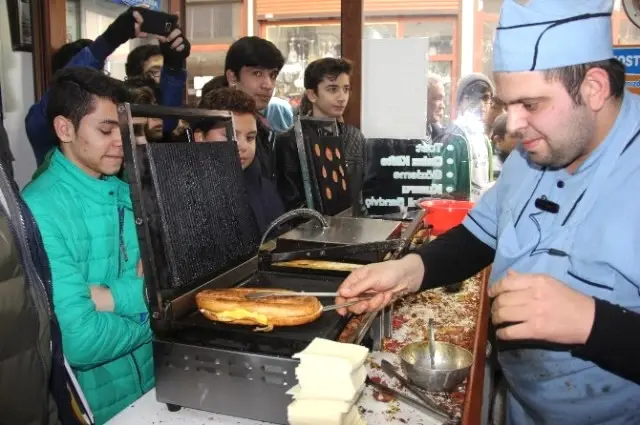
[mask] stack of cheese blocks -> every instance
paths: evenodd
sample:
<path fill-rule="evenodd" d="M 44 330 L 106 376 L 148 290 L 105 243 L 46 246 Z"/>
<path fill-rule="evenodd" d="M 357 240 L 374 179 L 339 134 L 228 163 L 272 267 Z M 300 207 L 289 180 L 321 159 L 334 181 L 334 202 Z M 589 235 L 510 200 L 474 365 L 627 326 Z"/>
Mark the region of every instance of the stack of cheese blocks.
<path fill-rule="evenodd" d="M 356 404 L 364 388 L 367 372 L 364 364 L 369 351 L 364 347 L 358 345 L 341 343 L 316 337 L 307 348 L 292 357 L 300 359 L 300 364 L 296 369 L 297 385 L 289 390 L 287 394 L 292 395 L 294 400 L 288 407 L 288 420 L 290 425 L 366 425 L 359 412 Z"/>

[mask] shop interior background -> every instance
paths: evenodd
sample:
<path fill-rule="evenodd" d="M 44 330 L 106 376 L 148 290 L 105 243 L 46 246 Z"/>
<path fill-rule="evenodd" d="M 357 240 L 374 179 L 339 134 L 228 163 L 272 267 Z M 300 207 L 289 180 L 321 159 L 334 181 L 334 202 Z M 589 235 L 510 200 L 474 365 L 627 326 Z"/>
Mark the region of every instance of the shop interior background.
<path fill-rule="evenodd" d="M 275 95 L 295 103 L 302 92 L 302 78 L 304 67 L 316 58 L 340 55 L 340 0 L 316 0 L 312 2 L 301 2 L 297 0 L 185 0 L 184 27 L 193 47 L 188 63 L 188 102 L 198 102 L 202 87 L 210 78 L 222 74 L 226 49 L 236 39 L 245 35 L 259 35 L 275 43 L 283 52 L 287 62 L 279 77 Z M 367 38 L 394 38 L 429 37 L 428 71 L 438 75 L 444 80 L 448 98 L 447 111 L 449 111 L 456 82 L 461 75 L 476 71 L 491 75 L 492 40 L 503 0 L 364 0 L 365 20 L 363 36 Z M 29 181 L 35 168 L 35 162 L 24 128 L 24 118 L 35 97 L 32 53 L 12 50 L 6 0 L 0 0 L 0 76 L 6 127 L 16 161 L 14 165 L 18 184 L 22 186 Z M 119 0 L 66 0 L 66 23 L 52 21 L 51 25 L 66 25 L 67 42 L 81 38 L 96 38 L 126 6 Z M 616 45 L 640 45 L 640 31 L 630 23 L 620 5 L 620 1 L 616 1 L 613 23 L 613 40 Z M 140 40 L 124 44 L 108 59 L 107 70 L 113 77 L 122 78 L 127 54 Z M 169 11 L 169 3 L 176 0 L 153 0 L 161 10 Z"/>

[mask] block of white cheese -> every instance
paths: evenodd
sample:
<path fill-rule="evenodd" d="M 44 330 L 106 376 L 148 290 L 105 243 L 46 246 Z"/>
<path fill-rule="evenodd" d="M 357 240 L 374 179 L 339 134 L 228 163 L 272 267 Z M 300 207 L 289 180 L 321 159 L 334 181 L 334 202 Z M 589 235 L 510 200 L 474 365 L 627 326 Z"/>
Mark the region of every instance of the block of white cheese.
<path fill-rule="evenodd" d="M 288 406 L 288 419 L 289 425 L 366 425 L 359 412 L 357 406 L 342 402 L 330 401 L 306 400 L 296 400 Z"/>
<path fill-rule="evenodd" d="M 343 367 L 347 368 L 356 369 L 363 365 L 368 355 L 368 348 L 359 345 L 342 343 L 321 338 L 315 338 L 304 350 L 291 357 L 300 359 L 302 365 L 308 360 L 316 362 L 325 359 L 331 359 L 338 363 L 342 363 Z"/>
<path fill-rule="evenodd" d="M 288 419 L 290 425 L 366 425 L 361 416 L 356 405 L 359 397 L 363 391 L 367 373 L 364 363 L 368 355 L 368 351 L 365 347 L 316 338 L 301 352 L 293 355 L 301 361 L 295 371 L 298 384 L 287 392 L 295 399 L 288 407 Z"/>
<path fill-rule="evenodd" d="M 349 400 L 343 400 L 337 399 L 332 395 L 327 398 L 318 398 L 315 393 L 312 389 L 308 391 L 302 391 L 301 385 L 297 385 L 289 389 L 286 394 L 292 396 L 294 400 L 315 400 L 336 401 L 340 401 L 348 403 L 350 405 L 356 404 L 358 400 L 364 391 L 365 387 L 364 383 L 357 391 L 353 398 Z"/>
<path fill-rule="evenodd" d="M 336 367 L 330 364 L 321 366 L 316 364 L 312 365 L 308 365 L 308 363 L 301 363 L 296 369 L 295 373 L 300 387 L 302 397 L 329 400 L 343 401 L 347 402 L 353 399 L 366 380 L 367 371 L 364 365 L 352 371 Z"/>
<path fill-rule="evenodd" d="M 312 398 L 324 400 L 348 401 L 353 400 L 365 381 L 367 372 L 364 364 L 369 351 L 364 347 L 358 345 L 341 343 L 319 338 L 315 338 L 305 350 L 292 356 L 300 359 L 300 363 L 296 370 L 296 375 L 300 389 L 299 396 L 305 398 Z"/>

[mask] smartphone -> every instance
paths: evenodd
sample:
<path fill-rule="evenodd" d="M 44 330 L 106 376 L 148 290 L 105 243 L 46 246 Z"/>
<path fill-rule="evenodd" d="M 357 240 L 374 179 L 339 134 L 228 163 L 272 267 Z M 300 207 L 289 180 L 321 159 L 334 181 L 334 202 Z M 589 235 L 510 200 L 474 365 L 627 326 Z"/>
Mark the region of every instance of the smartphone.
<path fill-rule="evenodd" d="M 164 12 L 156 11 L 144 8 L 136 8 L 136 10 L 142 17 L 143 20 L 140 31 L 150 34 L 163 36 L 167 36 L 177 27 L 178 17 Z"/>

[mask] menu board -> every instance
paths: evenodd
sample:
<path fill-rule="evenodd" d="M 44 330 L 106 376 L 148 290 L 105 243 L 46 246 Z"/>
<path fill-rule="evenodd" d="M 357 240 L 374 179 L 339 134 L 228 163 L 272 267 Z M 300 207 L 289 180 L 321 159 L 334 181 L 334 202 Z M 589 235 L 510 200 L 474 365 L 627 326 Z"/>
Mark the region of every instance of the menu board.
<path fill-rule="evenodd" d="M 367 161 L 365 179 L 363 187 L 363 201 L 368 213 L 375 215 L 389 214 L 418 207 L 417 202 L 421 199 L 431 197 L 439 197 L 443 194 L 442 175 L 442 168 L 444 164 L 442 143 L 433 143 L 427 140 L 387 139 L 367 139 Z"/>

